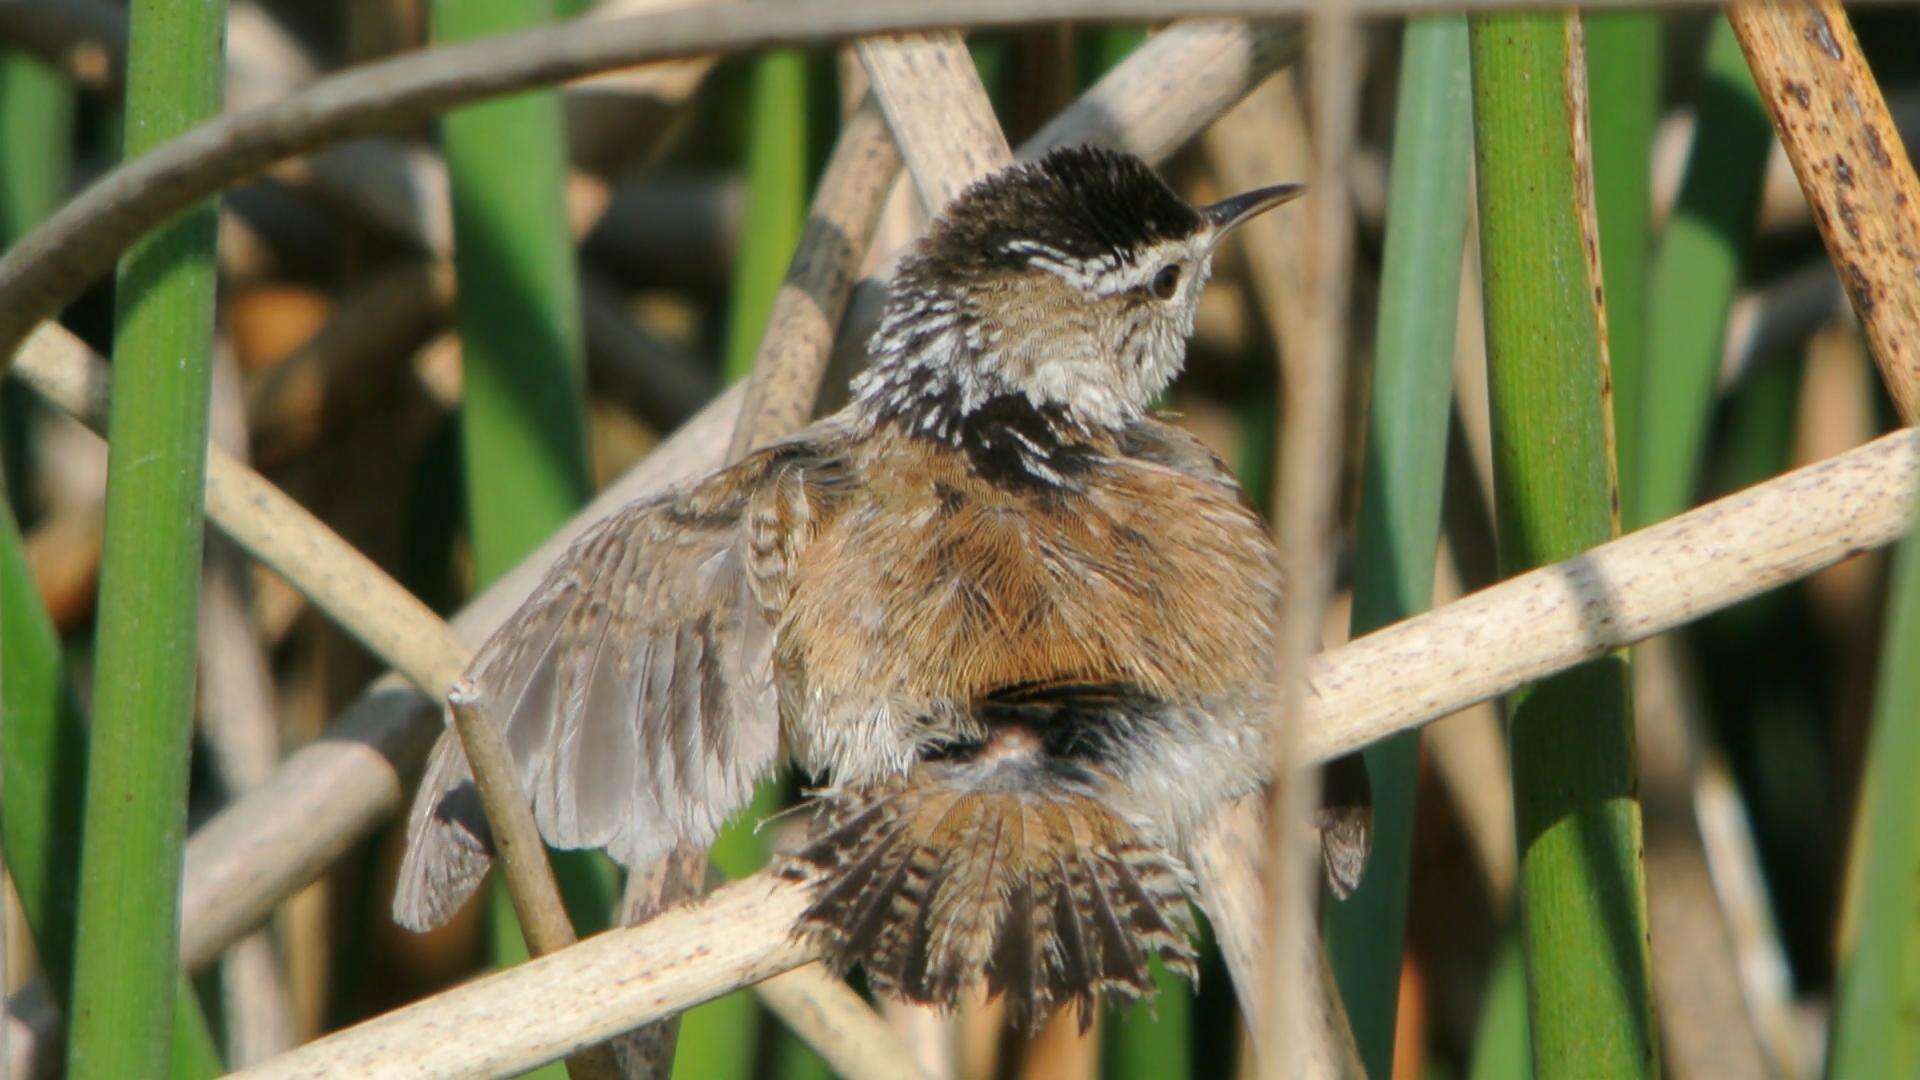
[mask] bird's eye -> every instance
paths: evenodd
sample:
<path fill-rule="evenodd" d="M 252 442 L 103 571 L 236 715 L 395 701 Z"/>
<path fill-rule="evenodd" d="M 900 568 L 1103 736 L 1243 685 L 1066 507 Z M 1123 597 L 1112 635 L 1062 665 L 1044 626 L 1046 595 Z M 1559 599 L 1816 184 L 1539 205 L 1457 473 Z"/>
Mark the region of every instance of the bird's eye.
<path fill-rule="evenodd" d="M 1154 296 L 1162 300 L 1171 300 L 1179 287 L 1182 269 L 1176 264 L 1170 264 L 1161 268 L 1152 279 L 1150 289 Z"/>

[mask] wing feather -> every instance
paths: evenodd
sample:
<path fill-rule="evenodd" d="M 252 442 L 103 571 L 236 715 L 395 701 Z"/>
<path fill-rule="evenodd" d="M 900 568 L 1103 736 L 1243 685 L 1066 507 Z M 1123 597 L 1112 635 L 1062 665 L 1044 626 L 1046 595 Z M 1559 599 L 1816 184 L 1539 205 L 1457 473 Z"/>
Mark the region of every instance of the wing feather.
<path fill-rule="evenodd" d="M 705 845 L 775 763 L 780 741 L 773 659 L 774 632 L 792 565 L 845 474 L 832 434 L 814 431 L 766 449 L 681 491 L 630 506 L 588 532 L 551 570 L 532 596 L 481 648 L 465 675 L 491 719 L 502 726 L 544 839 L 558 847 L 603 847 L 631 869 L 648 865 L 681 843 Z M 436 747 L 414 806 L 394 914 L 402 924 L 423 929 L 446 919 L 477 883 L 491 858 L 485 826 L 478 818 L 464 757 L 450 730 Z"/>

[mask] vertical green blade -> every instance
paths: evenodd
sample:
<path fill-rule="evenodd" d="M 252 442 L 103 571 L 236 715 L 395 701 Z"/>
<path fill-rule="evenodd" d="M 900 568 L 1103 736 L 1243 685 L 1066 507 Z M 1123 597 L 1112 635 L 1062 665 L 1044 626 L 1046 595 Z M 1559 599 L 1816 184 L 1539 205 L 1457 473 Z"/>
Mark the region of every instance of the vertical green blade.
<path fill-rule="evenodd" d="M 177 966 L 178 906 L 190 744 L 214 293 L 215 210 L 206 202 L 150 234 L 123 257 L 118 276 L 111 439 L 96 645 L 95 716 L 89 746 L 69 1043 L 69 1075 L 77 1078 L 143 1076 L 167 1059 L 180 982 Z M 218 112 L 222 100 L 224 4 L 216 0 L 137 0 L 131 10 L 124 156 L 133 158 Z"/>
<path fill-rule="evenodd" d="M 1920 763 L 1920 527 L 1901 543 L 1896 556 L 1886 637 L 1883 644 L 1873 726 L 1867 751 L 1860 813 L 1865 816 L 1845 905 L 1854 940 L 1843 947 L 1838 1000 L 1826 1072 L 1829 1078 L 1913 1076 L 1920 1073 L 1920 786 L 1912 782 Z"/>
<path fill-rule="evenodd" d="M 1651 12 L 1607 12 L 1585 17 L 1586 63 L 1591 98 L 1590 131 L 1609 351 L 1615 388 L 1614 411 L 1623 499 L 1632 500 L 1637 479 L 1644 382 L 1654 373 L 1647 354 L 1649 293 L 1646 285 L 1651 237 L 1651 151 L 1659 114 L 1663 53 L 1661 15 Z"/>
<path fill-rule="evenodd" d="M 494 581 L 546 538 L 582 504 L 589 493 L 583 395 L 583 356 L 578 283 L 565 205 L 566 150 L 558 96 L 552 91 L 534 91 L 459 109 L 442 119 L 441 144 L 448 163 L 454 217 L 458 304 L 465 395 L 461 415 L 470 523 L 478 584 Z M 551 21 L 552 0 L 435 0 L 432 23 L 436 41 L 466 40 Z"/>
<path fill-rule="evenodd" d="M 1476 15 L 1470 22 L 1479 197 L 1500 560 L 1507 575 L 1569 557 L 1609 539 L 1618 530 L 1607 356 L 1598 314 L 1575 139 L 1579 55 L 1577 16 L 1571 13 Z M 1645 1076 L 1658 1071 L 1650 987 L 1639 809 L 1634 794 L 1631 717 L 1625 656 L 1613 655 L 1553 677 L 1510 697 L 1521 913 L 1535 1072 L 1548 1076 Z"/>
<path fill-rule="evenodd" d="M 1624 503 L 1629 528 L 1643 527 L 1684 511 L 1690 506 L 1704 452 L 1728 319 L 1758 208 L 1773 131 L 1730 25 L 1720 16 L 1712 29 L 1698 100 L 1695 141 L 1672 216 L 1661 238 L 1654 265 L 1647 368 L 1638 400 L 1638 481 L 1628 487 Z M 1617 384 L 1617 393 L 1625 395 L 1631 388 Z"/>
<path fill-rule="evenodd" d="M 1472 136 L 1468 37 L 1465 18 L 1446 16 L 1408 21 L 1403 37 L 1378 325 L 1357 542 L 1352 631 L 1356 637 L 1426 609 L 1430 605 L 1440 520 L 1460 271 L 1469 206 L 1468 181 Z M 1328 906 L 1325 927 L 1330 958 L 1366 1069 L 1373 1078 L 1391 1077 L 1419 755 L 1417 733 L 1388 739 L 1365 753 L 1374 799 L 1374 843 L 1365 877 L 1351 898 Z"/>
<path fill-rule="evenodd" d="M 583 336 L 575 256 L 565 206 L 567 152 L 558 94 L 544 89 L 454 110 L 441 121 L 440 143 L 448 165 L 454 219 L 458 325 L 462 346 L 464 394 L 460 420 L 468 518 L 477 582 L 482 587 L 506 572 L 562 525 L 590 494 L 585 431 Z M 553 0 L 434 0 L 432 33 L 438 42 L 466 40 L 550 22 L 555 14 Z M 569 852 L 555 855 L 554 870 L 577 923 L 607 924 L 612 902 L 612 868 L 595 853 Z M 503 967 L 526 959 L 525 943 L 502 886 L 495 883 L 489 924 L 493 961 Z M 556 1063 L 535 1074 L 556 1079 L 567 1074 Z"/>

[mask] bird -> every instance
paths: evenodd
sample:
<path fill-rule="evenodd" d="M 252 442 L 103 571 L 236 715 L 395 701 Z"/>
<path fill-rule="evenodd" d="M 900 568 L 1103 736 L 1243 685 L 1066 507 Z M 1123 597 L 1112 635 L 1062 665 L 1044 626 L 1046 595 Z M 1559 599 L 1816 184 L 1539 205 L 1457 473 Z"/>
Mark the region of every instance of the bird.
<path fill-rule="evenodd" d="M 1131 153 L 1074 145 L 982 177 L 943 208 L 899 263 L 845 408 L 679 489 L 628 506 L 585 534 L 476 654 L 464 682 L 502 728 L 544 840 L 559 848 L 602 848 L 635 872 L 683 845 L 704 846 L 783 760 L 814 777 L 812 829 L 775 871 L 814 890 L 799 928 L 839 969 L 862 968 L 874 989 L 911 1001 L 950 1006 L 975 985 L 1005 997 L 1013 1022 L 1035 1026 L 1070 1002 L 1086 1025 L 1099 999 L 1133 1000 L 1152 991 L 1151 961 L 1193 976 L 1190 844 L 1224 804 L 1264 783 L 1278 705 L 1274 666 L 1285 580 L 1269 529 L 1229 470 L 1196 439 L 1158 416 L 1154 404 L 1180 371 L 1218 243 L 1242 223 L 1303 193 L 1284 183 L 1195 208 Z M 439 740 L 414 803 L 394 913 L 417 930 L 446 920 L 486 872 L 489 840 L 457 738 Z M 1334 891 L 1351 889 L 1366 855 L 1365 807 L 1348 778 L 1321 834 Z"/>

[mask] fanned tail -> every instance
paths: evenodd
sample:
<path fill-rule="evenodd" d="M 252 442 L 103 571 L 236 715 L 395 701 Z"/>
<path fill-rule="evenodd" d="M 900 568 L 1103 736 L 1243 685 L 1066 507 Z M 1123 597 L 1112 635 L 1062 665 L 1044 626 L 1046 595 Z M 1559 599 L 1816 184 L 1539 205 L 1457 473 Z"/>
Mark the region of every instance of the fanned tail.
<path fill-rule="evenodd" d="M 1100 995 L 1131 1001 L 1153 991 L 1149 959 L 1192 978 L 1195 972 L 1185 868 L 1140 828 L 1104 804 L 1091 783 L 1043 763 L 990 757 L 967 763 L 925 762 L 901 780 L 823 795 L 816 838 L 781 864 L 785 876 L 817 882 L 818 892 L 803 920 L 802 932 L 819 936 L 840 968 L 861 964 L 874 988 L 912 1001 L 950 1007 L 972 980 L 984 976 L 989 995 L 1005 993 L 1011 1022 L 1036 1028 L 1060 1003 L 1076 1002 L 1084 1031 Z"/>

